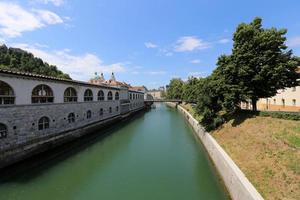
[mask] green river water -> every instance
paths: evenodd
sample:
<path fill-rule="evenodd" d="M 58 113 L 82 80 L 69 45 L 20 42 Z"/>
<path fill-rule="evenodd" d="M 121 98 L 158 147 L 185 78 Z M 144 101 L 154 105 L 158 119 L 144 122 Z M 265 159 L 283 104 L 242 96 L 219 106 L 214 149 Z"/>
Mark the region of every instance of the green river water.
<path fill-rule="evenodd" d="M 156 104 L 156 108 L 144 114 L 140 114 L 133 119 L 104 131 L 98 131 L 100 136 L 94 135 L 61 147 L 52 152 L 44 154 L 12 167 L 8 171 L 2 172 L 0 179 L 0 199 L 7 200 L 101 200 L 215 200 L 229 199 L 217 176 L 214 168 L 203 147 L 193 134 L 193 130 L 187 123 L 179 112 L 162 104 Z"/>

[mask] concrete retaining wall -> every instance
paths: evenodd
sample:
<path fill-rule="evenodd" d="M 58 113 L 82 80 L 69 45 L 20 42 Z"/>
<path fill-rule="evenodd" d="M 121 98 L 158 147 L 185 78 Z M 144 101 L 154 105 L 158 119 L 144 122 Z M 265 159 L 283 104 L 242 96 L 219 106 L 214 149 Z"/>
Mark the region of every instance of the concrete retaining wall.
<path fill-rule="evenodd" d="M 221 147 L 211 135 L 204 130 L 204 129 L 193 116 L 189 113 L 182 107 L 180 105 L 176 107 L 185 117 L 190 124 L 201 141 L 206 149 L 210 157 L 214 163 L 228 190 L 233 200 L 263 200 L 263 198 L 249 181 L 243 173 L 228 155 Z"/>

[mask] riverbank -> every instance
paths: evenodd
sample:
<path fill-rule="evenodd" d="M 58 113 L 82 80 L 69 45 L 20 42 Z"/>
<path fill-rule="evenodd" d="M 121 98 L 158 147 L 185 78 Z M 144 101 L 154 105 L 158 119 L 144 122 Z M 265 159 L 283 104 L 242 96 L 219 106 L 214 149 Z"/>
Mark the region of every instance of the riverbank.
<path fill-rule="evenodd" d="M 260 117 L 258 116 L 250 118 L 240 116 L 225 124 L 217 130 L 212 132 L 212 135 L 238 165 L 248 178 L 255 186 L 265 199 L 299 199 L 300 195 L 300 186 L 299 182 L 300 178 L 300 122 L 298 121 L 278 119 L 267 117 Z"/>
<path fill-rule="evenodd" d="M 198 122 L 185 108 L 180 105 L 178 105 L 171 103 L 166 104 L 172 107 L 176 107 L 185 117 L 189 123 L 193 128 L 196 134 L 206 149 L 210 157 L 214 163 L 226 186 L 233 200 L 238 200 L 242 199 L 245 200 L 249 199 L 250 200 L 259 199 L 259 200 L 263 199 L 259 193 L 258 193 L 254 187 L 248 180 L 243 173 L 233 161 L 210 134 L 206 132 L 203 128 Z"/>

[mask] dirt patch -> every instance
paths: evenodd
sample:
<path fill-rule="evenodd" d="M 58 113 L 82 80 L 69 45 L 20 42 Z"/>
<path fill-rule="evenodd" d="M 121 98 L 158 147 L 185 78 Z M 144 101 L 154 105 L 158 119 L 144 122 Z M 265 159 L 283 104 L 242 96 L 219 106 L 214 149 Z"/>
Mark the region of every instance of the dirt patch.
<path fill-rule="evenodd" d="M 225 124 L 220 128 L 212 133 L 213 136 L 242 170 L 250 181 L 262 195 L 266 199 L 282 199 L 286 200 L 295 199 L 299 200 L 300 194 L 300 122 L 298 121 L 276 119 L 268 117 L 254 117 L 246 119 L 239 125 L 233 125 L 234 120 L 233 120 Z"/>

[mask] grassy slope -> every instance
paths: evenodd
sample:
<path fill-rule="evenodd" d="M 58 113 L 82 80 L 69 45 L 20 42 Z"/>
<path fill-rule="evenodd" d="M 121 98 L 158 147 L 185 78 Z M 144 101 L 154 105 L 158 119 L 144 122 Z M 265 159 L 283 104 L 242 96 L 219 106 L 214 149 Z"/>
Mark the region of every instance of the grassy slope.
<path fill-rule="evenodd" d="M 232 158 L 258 190 L 263 195 L 265 199 L 300 199 L 300 121 L 285 120 L 266 117 L 257 117 L 249 118 L 241 116 L 225 124 L 219 129 L 211 133 L 219 143 Z"/>

